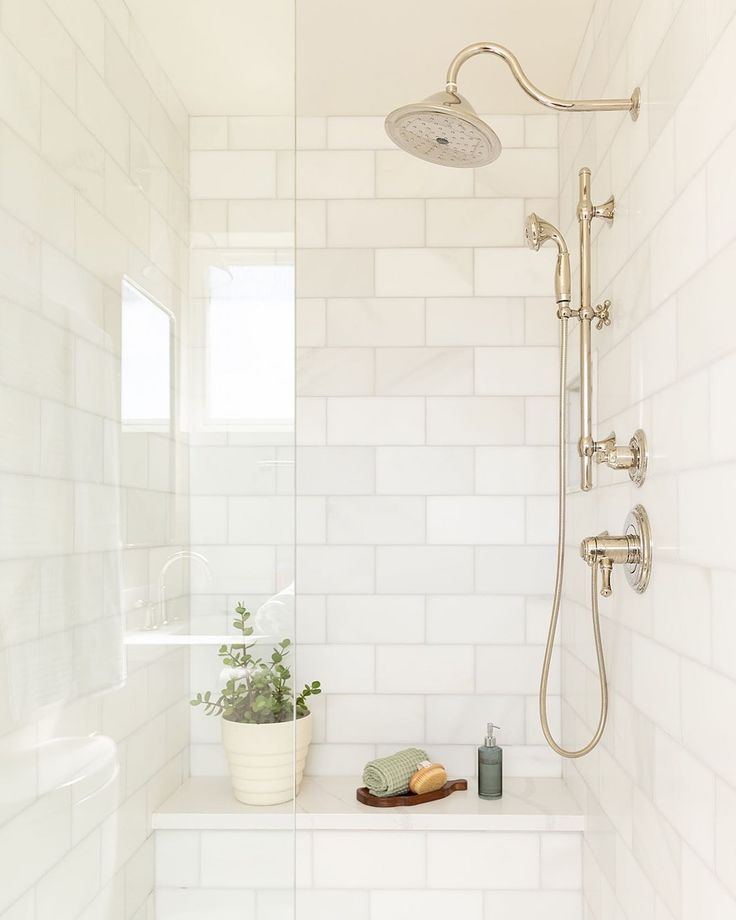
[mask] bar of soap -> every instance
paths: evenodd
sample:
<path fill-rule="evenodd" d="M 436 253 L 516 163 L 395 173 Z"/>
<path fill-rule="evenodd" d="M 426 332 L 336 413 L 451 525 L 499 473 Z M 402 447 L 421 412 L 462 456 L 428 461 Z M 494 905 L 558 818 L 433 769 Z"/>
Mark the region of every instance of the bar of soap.
<path fill-rule="evenodd" d="M 413 774 L 409 783 L 409 787 L 412 793 L 419 795 L 430 793 L 442 788 L 448 780 L 448 774 L 444 767 L 440 764 L 431 764 L 427 762 L 423 762 L 417 772 Z"/>

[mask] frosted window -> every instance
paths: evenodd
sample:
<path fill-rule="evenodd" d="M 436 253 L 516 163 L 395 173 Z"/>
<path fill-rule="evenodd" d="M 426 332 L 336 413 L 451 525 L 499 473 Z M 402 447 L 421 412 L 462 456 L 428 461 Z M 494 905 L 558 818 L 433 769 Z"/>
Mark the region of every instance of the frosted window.
<path fill-rule="evenodd" d="M 124 280 L 122 291 L 121 415 L 124 423 L 145 428 L 169 428 L 171 413 L 171 317 L 164 309 L 131 284 Z"/>
<path fill-rule="evenodd" d="M 289 427 L 293 424 L 294 378 L 294 266 L 272 265 L 230 266 L 231 278 L 226 287 L 226 296 L 212 295 L 208 310 L 207 414 L 212 421 L 228 421 L 259 429 L 271 427 Z"/>

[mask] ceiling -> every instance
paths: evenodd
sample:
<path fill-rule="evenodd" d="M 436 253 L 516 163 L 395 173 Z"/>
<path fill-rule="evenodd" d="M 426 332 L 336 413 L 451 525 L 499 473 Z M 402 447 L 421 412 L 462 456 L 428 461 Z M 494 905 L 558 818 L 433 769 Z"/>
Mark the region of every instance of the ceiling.
<path fill-rule="evenodd" d="M 562 96 L 595 0 L 474 0 L 454 0 L 453 5 L 437 0 L 176 0 L 126 0 L 134 18 L 192 115 L 281 115 L 294 113 L 294 64 L 296 48 L 297 112 L 301 115 L 380 115 L 403 103 L 423 97 L 442 88 L 447 65 L 456 52 L 473 41 L 492 40 L 507 45 L 516 53 L 531 79 L 547 92 Z M 481 112 L 533 112 L 535 104 L 520 91 L 501 61 L 475 59 L 467 64 L 461 75 L 461 90 Z"/>

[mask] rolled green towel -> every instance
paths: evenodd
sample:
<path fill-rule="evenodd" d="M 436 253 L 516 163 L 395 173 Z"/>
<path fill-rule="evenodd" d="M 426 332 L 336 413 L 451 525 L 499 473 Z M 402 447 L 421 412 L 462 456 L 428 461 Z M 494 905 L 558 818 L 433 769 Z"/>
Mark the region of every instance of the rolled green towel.
<path fill-rule="evenodd" d="M 427 752 L 417 748 L 409 748 L 386 757 L 371 761 L 365 766 L 363 774 L 363 781 L 371 794 L 377 796 L 391 796 L 403 794 L 409 792 L 409 782 L 413 774 L 417 771 L 419 763 L 428 759 Z"/>

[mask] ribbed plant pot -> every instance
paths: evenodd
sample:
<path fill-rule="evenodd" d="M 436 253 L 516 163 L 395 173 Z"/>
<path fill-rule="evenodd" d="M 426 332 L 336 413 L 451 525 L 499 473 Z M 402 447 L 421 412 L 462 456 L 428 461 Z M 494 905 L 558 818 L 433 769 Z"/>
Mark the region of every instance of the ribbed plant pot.
<path fill-rule="evenodd" d="M 222 718 L 222 737 L 228 761 L 234 795 L 240 802 L 251 805 L 272 805 L 290 801 L 294 795 L 294 778 L 298 794 L 303 776 L 305 763 L 311 739 L 312 727 L 312 718 L 311 714 L 297 720 L 296 725 L 292 721 L 270 724 L 239 723 Z"/>

